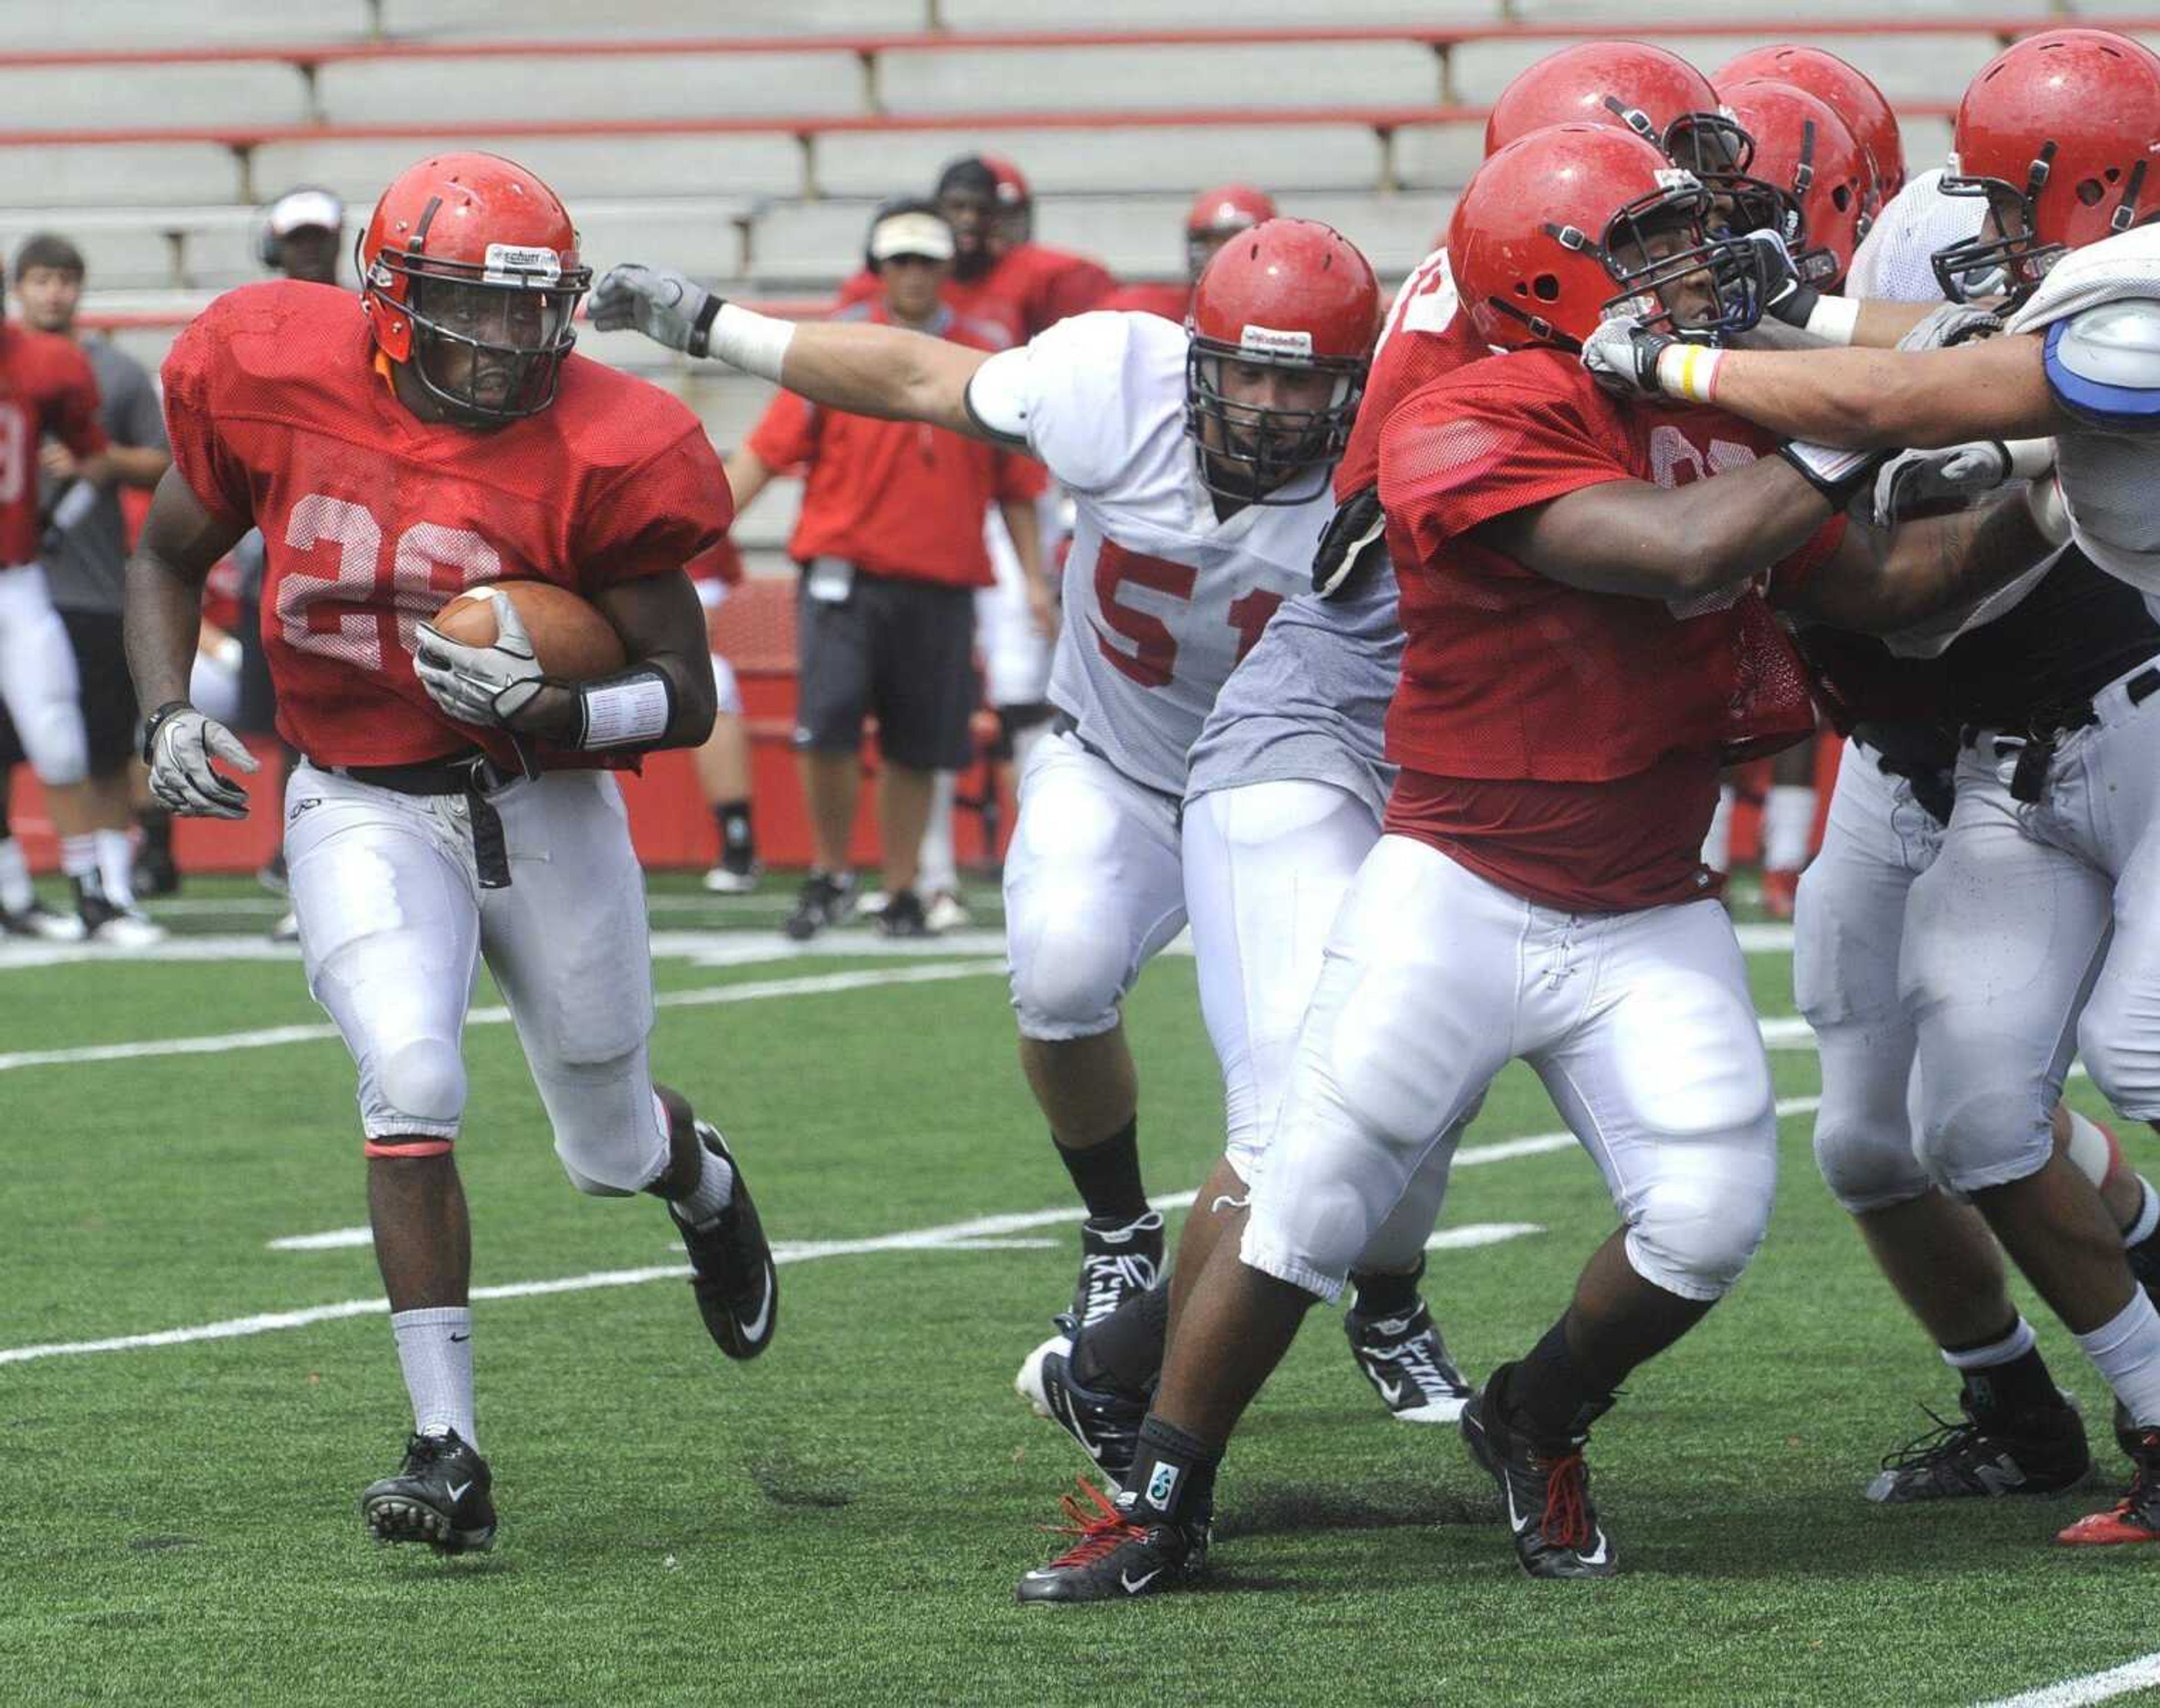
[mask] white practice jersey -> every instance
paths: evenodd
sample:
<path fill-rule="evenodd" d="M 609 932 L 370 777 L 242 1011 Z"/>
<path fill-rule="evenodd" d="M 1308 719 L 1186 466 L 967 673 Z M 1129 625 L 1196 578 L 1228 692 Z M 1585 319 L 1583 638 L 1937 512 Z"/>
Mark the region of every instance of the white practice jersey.
<path fill-rule="evenodd" d="M 2057 475 L 2075 542 L 2095 564 L 2139 589 L 2160 615 L 2160 506 L 2153 496 L 2160 483 L 2160 227 L 2147 226 L 2103 240 L 2067 256 L 2052 267 L 2033 296 L 2008 321 L 2008 331 L 2046 335 L 2048 377 L 2059 400 L 2080 418 L 2120 421 L 2121 430 L 2090 427 L 2057 435 Z M 2080 328 L 2101 320 L 2102 377 L 2115 383 L 2096 383 L 2090 363 L 2064 345 Z"/>
<path fill-rule="evenodd" d="M 1844 294 L 1852 298 L 1932 303 L 1942 299 L 1942 290 L 1931 262 L 1936 250 L 1978 236 L 1987 210 L 1984 197 L 1944 195 L 1939 188 L 1944 169 L 1934 168 L 1913 176 L 1883 210 L 1859 246 L 1847 274 Z"/>
<path fill-rule="evenodd" d="M 970 403 L 987 423 L 1023 422 L 1027 448 L 1072 495 L 1076 524 L 1063 574 L 1063 620 L 1050 683 L 1050 700 L 1073 721 L 1079 738 L 1132 780 L 1176 797 L 1184 795 L 1189 755 L 1220 688 L 1285 597 L 1306 586 L 1316 543 L 1334 508 L 1327 486 L 1297 505 L 1250 505 L 1218 520 L 1185 428 L 1186 337 L 1181 328 L 1148 313 L 1093 312 L 1066 319 L 1021 347 L 990 358 L 971 382 Z"/>

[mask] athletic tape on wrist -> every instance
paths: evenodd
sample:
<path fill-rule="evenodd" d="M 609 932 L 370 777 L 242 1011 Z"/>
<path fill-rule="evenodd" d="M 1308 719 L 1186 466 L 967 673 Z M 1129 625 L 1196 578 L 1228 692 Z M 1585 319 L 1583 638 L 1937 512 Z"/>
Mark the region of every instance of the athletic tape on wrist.
<path fill-rule="evenodd" d="M 1825 295 L 1819 299 L 1807 317 L 1804 328 L 1810 335 L 1832 344 L 1849 345 L 1852 340 L 1861 305 L 1858 299 Z"/>
<path fill-rule="evenodd" d="M 1670 397 L 1705 403 L 1713 402 L 1718 367 L 1723 361 L 1723 353 L 1698 344 L 1673 343 L 1659 352 L 1656 369 L 1657 389 Z"/>
<path fill-rule="evenodd" d="M 2069 542 L 2072 534 L 2071 522 L 2057 480 L 2050 478 L 2036 481 L 2025 491 L 2024 500 L 2036 527 L 2052 545 L 2061 545 Z"/>
<path fill-rule="evenodd" d="M 730 303 L 721 305 L 710 327 L 708 342 L 710 356 L 742 371 L 777 383 L 785 355 L 796 331 L 795 323 L 761 314 Z"/>
<path fill-rule="evenodd" d="M 2055 441 L 2051 438 L 2007 441 L 2005 445 L 2008 465 L 2007 478 L 2037 480 L 2054 467 L 2056 452 Z"/>
<path fill-rule="evenodd" d="M 667 678 L 655 668 L 624 678 L 617 678 L 584 688 L 580 693 L 584 724 L 578 746 L 587 750 L 649 744 L 664 733 L 671 719 L 672 695 Z"/>

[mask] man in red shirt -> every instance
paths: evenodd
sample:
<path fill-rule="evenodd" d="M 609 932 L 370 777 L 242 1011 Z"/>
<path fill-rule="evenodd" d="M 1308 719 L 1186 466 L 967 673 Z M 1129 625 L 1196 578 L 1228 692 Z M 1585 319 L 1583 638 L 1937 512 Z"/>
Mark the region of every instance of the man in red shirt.
<path fill-rule="evenodd" d="M 1483 342 L 1509 352 L 1458 368 L 1401 402 L 1382 428 L 1379 475 L 1408 649 L 1389 723 L 1389 756 L 1402 767 L 1382 836 L 1338 914 L 1240 1248 L 1217 1247 L 1186 1302 L 1119 1503 L 1081 1510 L 1078 1545 L 1020 1581 L 1022 1601 L 1116 1600 L 1187 1582 L 1205 1562 L 1215 1472 L 1228 1436 L 1316 1297 L 1332 1298 L 1376 1230 L 1512 1056 L 1528 1059 L 1605 1174 L 1624 1224 L 1589 1260 L 1565 1312 L 1525 1358 L 1500 1367 L 1462 1415 L 1468 1446 L 1501 1487 L 1519 1562 L 1534 1576 L 1607 1576 L 1616 1558 L 1590 1503 L 1581 1446 L 1623 1377 L 1696 1322 L 1747 1264 L 1766 1227 L 1776 1164 L 1773 1093 L 1738 947 L 1695 857 L 1725 758 L 1799 738 L 1813 727 L 1804 673 L 1764 595 L 1817 620 L 1890 630 L 2004 581 L 2049 549 L 2022 501 L 1918 525 L 1885 541 L 1843 520 L 1867 459 L 1787 447 L 1716 410 L 1615 405 L 1571 354 L 1614 299 L 1647 304 L 1675 334 L 1710 342 L 1752 325 L 1764 295 L 1762 250 L 1745 238 L 1710 236 L 1711 195 L 1646 140 L 1615 127 L 1568 123 L 1531 134 L 1488 158 L 1459 202 L 1446 246 L 1463 304 Z"/>
<path fill-rule="evenodd" d="M 85 354 L 70 340 L 0 319 L 0 696 L 23 752 L 44 785 L 55 829 L 62 839 L 70 876 L 96 883 L 96 808 L 74 652 L 39 559 L 44 528 L 39 479 L 41 448 L 50 440 L 66 449 L 81 477 L 96 483 L 110 479 L 111 466 L 96 382 Z M 3 792 L 0 792 L 0 934 L 76 938 L 82 925 L 43 906 L 31 889 L 27 864 L 6 826 Z"/>
<path fill-rule="evenodd" d="M 493 155 L 452 153 L 410 168 L 385 190 L 362 243 L 363 293 L 296 280 L 250 285 L 221 297 L 179 336 L 163 369 L 174 467 L 159 484 L 128 579 L 125 630 L 154 793 L 174 812 L 240 819 L 247 792 L 215 766 L 257 768 L 232 734 L 185 701 L 205 577 L 251 526 L 266 543 L 262 623 L 283 738 L 302 755 L 283 803 L 290 885 L 307 977 L 357 1063 L 371 1227 L 415 1422 L 402 1470 L 365 1491 L 362 1519 L 380 1541 L 423 1541 L 445 1554 L 491 1545 L 496 1518 L 473 1425 L 470 1227 L 452 1151 L 466 1098 L 460 1041 L 479 959 L 485 958 L 511 1012 L 566 1173 L 586 1193 L 663 1198 L 691 1255 L 693 1287 L 709 1333 L 730 1358 L 755 1357 L 771 1338 L 776 1294 L 771 1254 L 733 1157 L 714 1129 L 651 1077 L 646 1047 L 654 1009 L 641 880 L 612 770 L 657 747 L 696 745 L 714 717 L 704 621 L 686 568 L 719 546 L 732 510 L 719 465 L 694 415 L 656 387 L 571 354 L 574 314 L 589 278 L 560 200 L 531 172 Z M 507 599 L 492 600 L 500 632 L 488 646 L 456 644 L 430 626 L 443 605 L 468 589 L 537 579 L 584 595 L 619 633 L 627 667 L 590 682 L 547 677 Z"/>
<path fill-rule="evenodd" d="M 995 584 L 982 532 L 988 506 L 999 506 L 1040 610 L 1048 610 L 1033 507 L 1046 481 L 1041 465 L 1017 453 L 927 425 L 832 412 L 781 391 L 726 468 L 738 504 L 746 506 L 776 474 L 803 474 L 802 509 L 788 549 L 803 570 L 798 623 L 800 701 L 794 737 L 813 827 L 814 861 L 786 930 L 807 940 L 851 909 L 855 891 L 847 854 L 859 798 L 863 716 L 876 715 L 883 765 L 878 817 L 888 901 L 878 924 L 888 936 L 922 936 L 929 930 L 915 884 L 936 771 L 964 770 L 972 755 L 968 727 L 978 697 L 973 668 L 974 589 Z M 953 230 L 932 205 L 896 200 L 877 210 L 866 246 L 882 294 L 839 317 L 902 327 L 984 350 L 1006 347 L 1000 329 L 959 317 L 939 299 L 956 251 Z"/>

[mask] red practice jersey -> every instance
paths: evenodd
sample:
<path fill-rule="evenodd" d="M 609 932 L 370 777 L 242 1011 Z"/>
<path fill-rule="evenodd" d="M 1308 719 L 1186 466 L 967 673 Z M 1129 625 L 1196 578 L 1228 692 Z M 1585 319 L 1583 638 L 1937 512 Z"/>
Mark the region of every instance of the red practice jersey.
<path fill-rule="evenodd" d="M 941 291 L 942 299 L 961 317 L 1002 325 L 1013 343 L 1023 343 L 1059 320 L 1101 306 L 1117 285 L 1114 277 L 1093 260 L 1030 241 L 1007 251 L 983 274 L 968 280 L 949 276 Z M 843 283 L 839 305 L 846 307 L 880 295 L 878 277 L 865 267 Z"/>
<path fill-rule="evenodd" d="M 107 440 L 99 419 L 99 391 L 87 358 L 70 340 L 0 321 L 0 568 L 32 563 L 39 554 L 42 536 L 39 503 L 39 450 L 46 437 L 56 438 L 79 458 L 89 458 L 106 449 Z"/>
<path fill-rule="evenodd" d="M 421 421 L 397 400 L 355 295 L 331 287 L 282 280 L 241 288 L 216 300 L 177 340 L 163 368 L 169 434 L 180 474 L 213 516 L 261 529 L 267 547 L 261 631 L 277 694 L 279 734 L 325 766 L 415 763 L 480 746 L 505 764 L 513 756 L 504 736 L 454 722 L 435 707 L 412 669 L 418 626 L 465 589 L 504 579 L 541 578 L 590 597 L 613 583 L 685 569 L 719 546 L 733 513 L 725 478 L 695 416 L 658 388 L 573 354 L 564 364 L 555 402 L 539 414 L 485 432 Z M 589 764 L 589 755 L 559 753 L 550 764 Z"/>
<path fill-rule="evenodd" d="M 1436 251 L 1410 274 L 1392 304 L 1374 354 L 1352 433 L 1334 477 L 1334 492 L 1339 503 L 1378 482 L 1381 433 L 1392 411 L 1423 386 L 1493 353 L 1477 337 L 1468 317 L 1461 313 L 1444 251 Z"/>
<path fill-rule="evenodd" d="M 1388 719 L 1388 755 L 1405 769 L 1389 814 L 1390 828 L 1426 839 L 1508 889 L 1573 911 L 1612 911 L 1686 899 L 1707 887 L 1695 858 L 1715 797 L 1715 771 L 1732 757 L 1799 740 L 1815 727 L 1804 669 L 1758 586 L 1742 587 L 1680 611 L 1659 600 L 1581 591 L 1528 569 L 1472 537 L 1485 521 L 1595 485 L 1628 479 L 1670 488 L 1750 464 L 1776 444 L 1774 436 L 1716 409 L 1621 404 L 1603 394 L 1571 354 L 1534 350 L 1487 358 L 1422 389 L 1394 411 L 1381 435 L 1380 485 L 1408 642 L 1402 679 Z M 1842 517 L 1827 523 L 1768 579 L 1772 597 L 1795 589 L 1842 537 Z"/>

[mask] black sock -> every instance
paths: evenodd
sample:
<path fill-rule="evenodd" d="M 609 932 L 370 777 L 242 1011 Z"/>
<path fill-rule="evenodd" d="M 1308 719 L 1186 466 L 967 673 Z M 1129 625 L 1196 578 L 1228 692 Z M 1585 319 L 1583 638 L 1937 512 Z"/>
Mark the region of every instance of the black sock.
<path fill-rule="evenodd" d="M 1611 1406 L 1614 1394 L 1597 1392 L 1585 1381 L 1567 1346 L 1565 1314 L 1508 1373 L 1503 1401 L 1511 1421 L 1540 1449 L 1568 1450 L 1586 1430 L 1591 1421 Z"/>
<path fill-rule="evenodd" d="M 1405 1273 L 1353 1271 L 1351 1279 L 1357 1290 L 1350 1314 L 1363 1318 L 1406 1316 L 1413 1312 L 1420 1301 L 1420 1283 L 1425 1267 L 1422 1255 L 1415 1269 Z"/>
<path fill-rule="evenodd" d="M 746 799 L 718 803 L 711 808 L 719 833 L 722 865 L 732 871 L 748 871 L 755 862 L 755 845 L 750 804 Z"/>
<path fill-rule="evenodd" d="M 1169 1309 L 1169 1285 L 1166 1282 L 1127 1297 L 1117 1311 L 1085 1330 L 1075 1341 L 1072 1364 L 1073 1376 L 1082 1385 L 1145 1399 L 1154 1394 L 1164 1358 Z"/>
<path fill-rule="evenodd" d="M 1137 1116 L 1106 1140 L 1086 1149 L 1070 1149 L 1053 1139 L 1058 1154 L 1088 1208 L 1090 1219 L 1122 1226 L 1149 1212 L 1149 1207 L 1142 1182 L 1137 1149 Z"/>
<path fill-rule="evenodd" d="M 1150 1414 L 1140 1429 L 1135 1457 L 1124 1483 L 1138 1513 L 1166 1521 L 1204 1520 L 1212 1515 L 1213 1488 L 1223 1452 Z"/>
<path fill-rule="evenodd" d="M 142 834 L 144 852 L 169 856 L 172 839 L 172 814 L 163 807 L 145 807 L 138 810 L 137 818 Z"/>
<path fill-rule="evenodd" d="M 2051 1409 L 2064 1403 L 2037 1344 L 2021 1355 L 2005 1363 L 1961 1372 L 1964 1394 L 1970 1412 L 2011 1418 L 2038 1409 Z"/>

